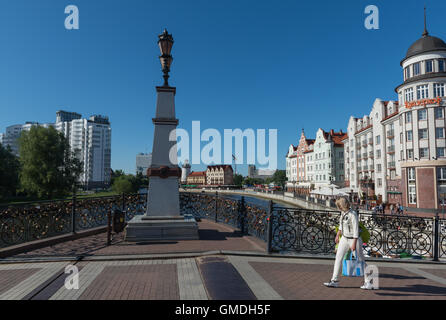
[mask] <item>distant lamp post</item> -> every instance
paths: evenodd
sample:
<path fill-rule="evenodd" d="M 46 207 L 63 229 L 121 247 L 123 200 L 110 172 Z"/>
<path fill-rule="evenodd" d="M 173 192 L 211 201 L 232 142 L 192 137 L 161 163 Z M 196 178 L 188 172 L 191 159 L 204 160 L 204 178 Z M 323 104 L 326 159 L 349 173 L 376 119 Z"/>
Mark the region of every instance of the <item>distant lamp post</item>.
<path fill-rule="evenodd" d="M 174 41 L 172 35 L 168 33 L 166 28 L 162 34 L 158 36 L 159 38 L 158 44 L 160 49 L 161 55 L 159 58 L 161 63 L 163 74 L 164 82 L 163 86 L 165 87 L 169 87 L 168 81 L 170 69 L 171 64 L 173 59 L 171 53 Z"/>

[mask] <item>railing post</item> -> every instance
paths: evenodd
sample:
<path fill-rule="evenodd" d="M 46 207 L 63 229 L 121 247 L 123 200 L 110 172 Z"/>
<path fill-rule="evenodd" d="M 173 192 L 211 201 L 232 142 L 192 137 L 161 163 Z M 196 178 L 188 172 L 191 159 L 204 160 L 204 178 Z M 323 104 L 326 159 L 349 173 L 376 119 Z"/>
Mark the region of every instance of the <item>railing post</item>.
<path fill-rule="evenodd" d="M 267 253 L 271 253 L 272 251 L 272 228 L 273 220 L 272 222 L 273 214 L 273 201 L 271 200 L 270 199 L 269 204 L 267 220 Z"/>
<path fill-rule="evenodd" d="M 244 221 L 245 201 L 244 196 L 242 196 L 241 199 L 239 210 L 240 227 L 242 235 L 245 233 L 245 221 Z"/>
<path fill-rule="evenodd" d="M 72 221 L 72 232 L 73 234 L 76 233 L 76 191 L 73 191 L 72 202 L 71 223 Z"/>
<path fill-rule="evenodd" d="M 433 234 L 434 238 L 434 246 L 433 251 L 434 249 L 433 256 L 433 261 L 439 261 L 439 244 L 440 238 L 439 225 L 439 221 L 438 212 L 437 214 L 434 218 L 434 230 Z"/>
<path fill-rule="evenodd" d="M 215 222 L 218 222 L 218 193 L 216 190 L 215 199 Z"/>
<path fill-rule="evenodd" d="M 111 245 L 111 224 L 112 216 L 111 211 L 110 209 L 107 213 L 107 246 Z"/>

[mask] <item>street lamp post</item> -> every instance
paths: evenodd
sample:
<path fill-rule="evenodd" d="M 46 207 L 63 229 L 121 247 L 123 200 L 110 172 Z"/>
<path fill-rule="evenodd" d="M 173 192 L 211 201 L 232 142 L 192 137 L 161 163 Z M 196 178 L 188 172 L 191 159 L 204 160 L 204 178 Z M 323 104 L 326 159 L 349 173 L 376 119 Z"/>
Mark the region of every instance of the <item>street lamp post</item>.
<path fill-rule="evenodd" d="M 163 86 L 165 87 L 169 87 L 168 80 L 169 76 L 170 68 L 173 58 L 171 54 L 171 52 L 173 45 L 174 41 L 172 35 L 167 33 L 166 28 L 162 34 L 158 36 L 159 38 L 158 44 L 160 49 L 161 55 L 159 58 L 161 63 L 163 74 L 164 82 Z"/>

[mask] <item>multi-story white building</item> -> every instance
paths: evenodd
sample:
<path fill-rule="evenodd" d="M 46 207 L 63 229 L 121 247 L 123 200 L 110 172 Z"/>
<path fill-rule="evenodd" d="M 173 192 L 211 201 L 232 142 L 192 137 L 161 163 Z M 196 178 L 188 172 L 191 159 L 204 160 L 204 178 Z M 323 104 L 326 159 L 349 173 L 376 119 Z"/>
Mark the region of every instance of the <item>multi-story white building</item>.
<path fill-rule="evenodd" d="M 441 207 L 440 202 L 446 197 L 446 162 L 445 113 L 446 59 L 446 43 L 441 39 L 430 36 L 425 27 L 421 38 L 411 45 L 400 64 L 403 70 L 403 83 L 395 89 L 399 101 L 383 101 L 377 98 L 369 115 L 359 119 L 351 117 L 348 126 L 348 156 L 345 160 L 347 184 L 354 190 L 364 192 L 364 185 L 371 187 L 379 200 L 390 203 L 401 203 L 409 213 L 431 213 L 440 211 Z"/>
<path fill-rule="evenodd" d="M 57 115 L 57 120 L 61 120 L 55 124 L 56 130 L 62 132 L 68 140 L 70 145 L 71 150 L 75 153 L 76 157 L 83 162 L 83 172 L 80 177 L 79 181 L 85 188 L 101 188 L 109 185 L 111 180 L 111 130 L 110 123 L 107 117 L 95 115 L 87 119 L 82 119 L 80 114 L 62 111 L 58 111 Z"/>
<path fill-rule="evenodd" d="M 345 139 L 346 134 L 341 131 L 335 133 L 333 129 L 327 132 L 319 128 L 316 135 L 316 139 L 314 143 L 313 155 L 314 171 L 312 182 L 317 186 L 335 184 L 341 187 L 344 187 L 344 146 L 342 140 Z"/>
<path fill-rule="evenodd" d="M 288 181 L 287 186 L 287 191 L 303 194 L 308 194 L 312 188 L 322 186 L 327 186 L 331 184 L 336 184 L 342 187 L 344 183 L 344 146 L 342 141 L 347 135 L 341 131 L 336 133 L 331 129 L 328 133 L 321 129 L 318 129 L 315 140 L 306 138 L 303 130 L 297 147 L 290 145 L 288 153 L 286 157 L 286 168 Z"/>

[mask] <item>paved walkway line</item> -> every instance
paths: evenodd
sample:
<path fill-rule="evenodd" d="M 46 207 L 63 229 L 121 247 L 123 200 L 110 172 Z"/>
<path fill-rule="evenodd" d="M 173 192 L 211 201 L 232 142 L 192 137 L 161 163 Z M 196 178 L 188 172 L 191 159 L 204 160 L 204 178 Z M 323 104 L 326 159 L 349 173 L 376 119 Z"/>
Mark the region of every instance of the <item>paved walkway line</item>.
<path fill-rule="evenodd" d="M 197 266 L 195 259 L 178 259 L 177 264 L 178 282 L 180 298 L 182 300 L 209 300 Z"/>
<path fill-rule="evenodd" d="M 423 277 L 431 280 L 435 282 L 440 283 L 444 285 L 446 285 L 446 279 L 442 278 L 432 274 L 419 269 L 414 267 L 406 267 L 404 268 L 410 272 L 411 272 Z"/>
<path fill-rule="evenodd" d="M 249 263 L 249 258 L 238 257 L 234 256 L 229 256 L 228 259 L 236 269 L 248 285 L 256 297 L 260 300 L 283 300 L 283 298 L 261 277 Z"/>
<path fill-rule="evenodd" d="M 49 279 L 56 273 L 65 267 L 66 263 L 38 263 L 34 264 L 28 264 L 25 266 L 21 266 L 9 265 L 0 267 L 1 270 L 19 269 L 38 268 L 42 269 L 31 276 L 21 282 L 17 285 L 0 295 L 0 300 L 19 300 L 23 298 L 38 287 Z"/>

